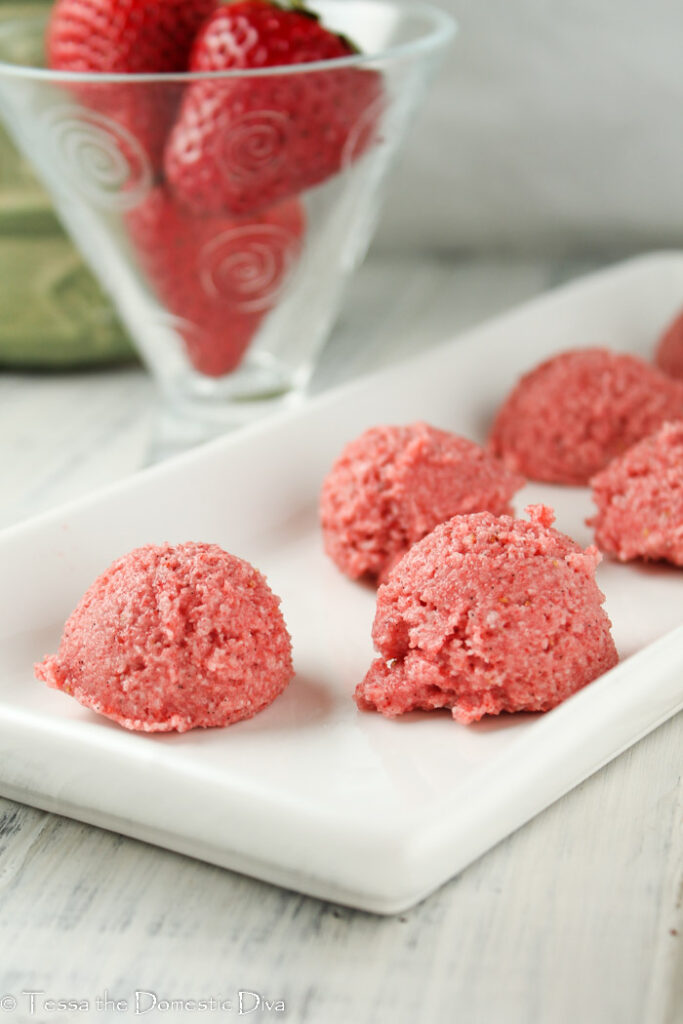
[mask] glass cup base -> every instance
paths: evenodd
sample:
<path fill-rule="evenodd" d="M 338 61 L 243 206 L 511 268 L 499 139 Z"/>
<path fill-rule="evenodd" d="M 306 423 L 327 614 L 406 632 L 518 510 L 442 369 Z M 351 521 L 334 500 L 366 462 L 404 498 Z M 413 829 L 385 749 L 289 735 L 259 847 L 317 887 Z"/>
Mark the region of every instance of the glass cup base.
<path fill-rule="evenodd" d="M 239 400 L 197 395 L 193 396 L 177 396 L 160 402 L 153 423 L 147 463 L 152 464 L 218 438 L 225 434 L 260 422 L 275 414 L 297 408 L 305 402 L 306 394 L 304 389 L 290 390 L 284 392 Z"/>

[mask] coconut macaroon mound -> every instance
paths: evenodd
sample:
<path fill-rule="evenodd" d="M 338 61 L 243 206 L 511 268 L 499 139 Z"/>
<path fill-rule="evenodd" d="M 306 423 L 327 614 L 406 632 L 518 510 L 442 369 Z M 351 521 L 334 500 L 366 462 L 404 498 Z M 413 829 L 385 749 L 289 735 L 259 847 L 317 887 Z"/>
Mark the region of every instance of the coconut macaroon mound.
<path fill-rule="evenodd" d="M 662 335 L 657 345 L 655 356 L 655 362 L 660 369 L 669 376 L 683 380 L 683 312 L 682 310 Z"/>
<path fill-rule="evenodd" d="M 292 676 L 291 642 L 276 598 L 263 576 L 248 563 L 215 545 L 189 542 L 137 548 L 113 563 L 90 587 L 66 623 L 58 652 L 34 667 L 37 678 L 69 694 L 85 706 L 133 730 L 182 732 L 195 727 L 224 726 L 252 716 L 270 704 L 284 689 Z"/>
<path fill-rule="evenodd" d="M 354 579 L 368 577 L 381 580 L 407 549 L 441 522 L 456 514 L 487 510 L 497 514 L 511 512 L 510 499 L 525 482 L 520 476 L 511 472 L 474 442 L 419 421 L 405 426 L 379 426 L 371 428 L 347 444 L 324 481 L 320 501 L 320 513 L 325 550 L 342 572 Z"/>
<path fill-rule="evenodd" d="M 583 551 L 573 540 L 552 528 L 555 513 L 543 506 L 529 506 L 530 522 L 485 513 L 457 516 L 440 525 L 406 554 L 379 590 L 372 636 L 379 654 L 355 692 L 355 701 L 362 710 L 376 710 L 389 717 L 415 710 L 450 709 L 455 720 L 467 724 L 500 712 L 547 711 L 615 665 L 618 659 L 595 573 L 600 556 L 595 546 Z"/>
<path fill-rule="evenodd" d="M 638 558 L 669 561 L 683 567 L 683 419 L 663 425 L 659 431 L 632 447 L 591 480 L 594 501 L 599 512 L 588 524 L 594 526 L 596 544 L 623 562 Z"/>
<path fill-rule="evenodd" d="M 641 358 L 601 348 L 569 350 L 544 362 L 521 379 L 499 411 L 490 436 L 490 450 L 511 469 L 532 479 L 545 482 L 584 485 L 616 456 L 657 429 L 665 421 L 683 416 L 683 383 L 673 380 Z"/>

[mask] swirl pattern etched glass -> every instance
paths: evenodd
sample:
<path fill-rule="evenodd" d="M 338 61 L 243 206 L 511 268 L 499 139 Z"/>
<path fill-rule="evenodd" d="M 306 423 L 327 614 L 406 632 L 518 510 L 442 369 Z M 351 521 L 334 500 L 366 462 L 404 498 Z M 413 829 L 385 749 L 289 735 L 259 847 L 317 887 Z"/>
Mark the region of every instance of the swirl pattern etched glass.
<path fill-rule="evenodd" d="M 207 432 L 251 418 L 278 403 L 301 397 L 338 311 L 345 282 L 366 252 L 378 215 L 382 182 L 454 27 L 448 15 L 426 5 L 401 6 L 388 0 L 321 0 L 310 5 L 327 25 L 355 41 L 362 53 L 332 61 L 251 71 L 128 76 L 57 72 L 43 69 L 45 14 L 0 22 L 0 112 L 9 130 L 51 194 L 60 217 L 114 301 L 143 359 L 156 377 L 175 417 L 203 425 Z"/>

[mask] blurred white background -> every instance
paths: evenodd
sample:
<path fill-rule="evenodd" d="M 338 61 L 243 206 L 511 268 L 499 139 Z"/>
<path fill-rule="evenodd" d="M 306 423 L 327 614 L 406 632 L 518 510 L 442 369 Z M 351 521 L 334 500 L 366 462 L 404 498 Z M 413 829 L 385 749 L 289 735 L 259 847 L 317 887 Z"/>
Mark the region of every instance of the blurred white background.
<path fill-rule="evenodd" d="M 436 249 L 447 253 L 485 250 L 560 253 L 633 251 L 664 246 L 680 246 L 683 241 L 683 0 L 566 0 L 434 0 L 457 18 L 461 29 L 422 111 L 392 185 L 376 246 L 385 249 Z"/>

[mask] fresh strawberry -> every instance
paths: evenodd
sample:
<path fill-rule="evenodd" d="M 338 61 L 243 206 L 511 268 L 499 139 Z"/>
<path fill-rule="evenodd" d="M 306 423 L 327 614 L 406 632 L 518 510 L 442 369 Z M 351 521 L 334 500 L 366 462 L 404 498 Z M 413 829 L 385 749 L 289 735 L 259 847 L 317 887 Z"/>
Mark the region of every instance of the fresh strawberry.
<path fill-rule="evenodd" d="M 275 306 L 284 285 L 299 256 L 305 227 L 304 209 L 297 199 L 285 202 L 245 221 L 222 215 L 203 218 L 195 217 L 179 206 L 163 185 L 151 190 L 144 202 L 126 216 L 131 238 L 137 251 L 140 264 L 153 290 L 169 312 L 177 319 L 177 329 L 184 339 L 189 360 L 197 370 L 209 376 L 219 376 L 235 369 L 266 314 Z"/>
<path fill-rule="evenodd" d="M 46 41 L 48 66 L 56 70 L 78 72 L 119 73 L 150 73 L 181 72 L 186 70 L 194 38 L 201 24 L 216 6 L 217 0 L 57 0 L 51 14 Z M 133 134 L 147 152 L 155 167 L 159 165 L 164 143 L 180 102 L 181 87 L 168 84 L 145 83 L 107 84 L 78 87 L 74 90 L 83 102 L 100 113 L 112 118 Z"/>
<path fill-rule="evenodd" d="M 375 138 L 383 92 L 382 76 L 376 71 L 355 66 L 278 75 L 248 76 L 195 82 L 188 87 L 165 153 L 166 176 L 179 199 L 190 209 L 201 214 L 223 211 L 247 215 L 327 180 L 362 153 Z M 349 57 L 356 51 L 346 39 L 327 30 L 312 13 L 280 7 L 267 0 L 240 0 L 217 8 L 198 33 L 190 57 L 190 70 L 196 72 L 266 68 Z"/>
<path fill-rule="evenodd" d="M 147 73 L 178 72 L 186 69 L 191 48 L 199 27 L 216 6 L 217 0 L 58 0 L 53 8 L 48 29 L 47 44 L 50 67 L 74 71 L 94 71 L 106 73 Z"/>

